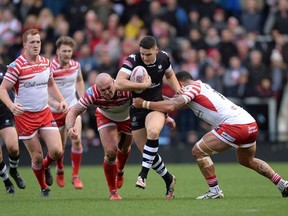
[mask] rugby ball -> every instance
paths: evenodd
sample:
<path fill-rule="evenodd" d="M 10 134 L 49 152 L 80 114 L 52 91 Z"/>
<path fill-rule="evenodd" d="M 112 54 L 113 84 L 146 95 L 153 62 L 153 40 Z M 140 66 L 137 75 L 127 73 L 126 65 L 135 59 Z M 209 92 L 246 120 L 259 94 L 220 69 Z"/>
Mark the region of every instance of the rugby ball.
<path fill-rule="evenodd" d="M 147 70 L 142 66 L 136 66 L 132 71 L 131 75 L 130 76 L 130 81 L 138 83 L 142 83 L 144 80 L 145 72 L 147 75 Z M 140 93 L 144 90 L 136 90 L 138 91 L 134 91 L 139 94 Z"/>

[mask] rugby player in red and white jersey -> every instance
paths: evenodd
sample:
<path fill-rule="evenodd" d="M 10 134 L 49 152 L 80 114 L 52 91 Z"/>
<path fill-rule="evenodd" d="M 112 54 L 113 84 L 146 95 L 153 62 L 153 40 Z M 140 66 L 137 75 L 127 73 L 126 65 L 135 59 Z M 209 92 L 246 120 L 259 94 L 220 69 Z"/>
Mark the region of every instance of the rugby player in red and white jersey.
<path fill-rule="evenodd" d="M 59 103 L 59 109 L 64 112 L 67 110 L 67 104 L 54 81 L 52 73 L 50 69 L 50 61 L 44 57 L 40 56 L 41 44 L 40 34 L 38 30 L 34 29 L 28 29 L 22 36 L 24 49 L 22 54 L 13 62 L 9 65 L 3 81 L 0 87 L 0 97 L 2 101 L 11 111 L 15 117 L 15 123 L 19 138 L 23 141 L 31 157 L 32 165 L 32 169 L 37 179 L 41 189 L 41 195 L 44 197 L 49 197 L 50 190 L 48 186 L 52 185 L 50 173 L 49 165 L 63 154 L 60 134 L 48 104 L 48 94 L 51 94 Z M 48 152 L 44 160 L 43 157 L 43 152 L 39 137 L 40 136 L 47 146 Z M 15 88 L 15 100 L 13 103 L 8 94 L 8 90 Z"/>
<path fill-rule="evenodd" d="M 67 36 L 62 36 L 56 40 L 56 52 L 57 56 L 52 60 L 51 64 L 51 68 L 55 82 L 68 105 L 70 107 L 77 103 L 77 94 L 80 98 L 85 91 L 84 87 L 84 83 L 82 75 L 80 63 L 72 59 L 74 49 L 76 45 L 75 41 L 71 37 Z M 75 125 L 79 134 L 77 139 L 71 140 L 71 153 L 72 175 L 71 181 L 75 188 L 76 189 L 83 189 L 83 184 L 79 177 L 79 171 L 81 163 L 83 149 L 81 139 L 81 133 L 82 129 L 81 116 L 79 115 L 76 120 Z M 60 132 L 62 141 L 63 150 L 64 152 L 67 140 L 67 132 L 65 127 L 65 123 L 66 113 L 61 112 L 59 109 L 59 102 L 51 97 L 50 96 L 49 103 L 50 107 Z M 59 187 L 64 187 L 65 183 L 64 172 L 64 165 L 63 161 L 64 155 L 63 153 L 62 155 L 57 161 L 56 177 L 56 181 Z"/>
<path fill-rule="evenodd" d="M 288 182 L 277 173 L 264 161 L 254 157 L 256 150 L 256 140 L 258 133 L 258 127 L 254 118 L 246 111 L 242 108 L 236 105 L 206 84 L 201 82 L 200 80 L 194 81 L 191 75 L 188 72 L 182 71 L 175 74 L 182 87 L 180 94 L 169 100 L 158 102 L 147 101 L 140 98 L 134 99 L 133 104 L 135 107 L 156 110 L 163 112 L 171 112 L 181 108 L 186 105 L 194 111 L 195 115 L 212 125 L 214 129 L 207 133 L 196 143 L 192 149 L 192 153 L 197 161 L 199 167 L 209 186 L 209 190 L 203 195 L 196 198 L 199 199 L 207 199 L 224 198 L 224 195 L 218 184 L 218 181 L 215 172 L 215 168 L 210 156 L 217 153 L 222 152 L 232 147 L 236 148 L 237 158 L 240 164 L 254 170 L 272 181 L 278 188 L 284 197 L 288 197 Z"/>
<path fill-rule="evenodd" d="M 76 118 L 85 111 L 88 107 L 93 105 L 97 107 L 95 115 L 97 120 L 97 126 L 99 133 L 100 139 L 104 149 L 104 157 L 103 166 L 104 172 L 110 193 L 110 200 L 118 200 L 122 198 L 118 193 L 118 189 L 122 187 L 124 179 L 124 167 L 129 155 L 132 140 L 131 129 L 131 124 L 129 116 L 129 107 L 131 103 L 131 93 L 128 91 L 122 91 L 116 90 L 113 78 L 108 73 L 101 73 L 96 77 L 95 84 L 86 90 L 84 94 L 75 105 L 70 108 L 66 118 L 66 126 L 68 130 L 68 134 L 72 140 L 79 137 L 78 129 L 75 124 Z"/>

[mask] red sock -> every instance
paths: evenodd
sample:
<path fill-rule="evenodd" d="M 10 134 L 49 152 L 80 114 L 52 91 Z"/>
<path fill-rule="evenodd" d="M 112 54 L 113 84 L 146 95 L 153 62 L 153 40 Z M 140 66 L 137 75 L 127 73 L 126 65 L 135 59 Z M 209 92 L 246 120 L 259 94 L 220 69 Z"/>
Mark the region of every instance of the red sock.
<path fill-rule="evenodd" d="M 77 149 L 73 147 L 71 149 L 71 155 L 72 171 L 72 177 L 74 176 L 78 176 L 80 166 L 82 157 L 82 151 L 83 153 L 82 147 L 79 149 Z"/>
<path fill-rule="evenodd" d="M 43 165 L 35 165 L 33 162 L 32 164 L 32 169 L 40 186 L 41 189 L 45 188 L 49 188 L 48 187 L 45 181 L 45 171 Z"/>
<path fill-rule="evenodd" d="M 63 161 L 64 157 L 64 152 L 57 161 L 57 169 L 59 170 L 63 170 L 64 169 L 64 165 Z"/>
<path fill-rule="evenodd" d="M 276 186 L 281 179 L 281 176 L 277 173 L 274 173 L 271 178 L 270 180 L 271 180 Z"/>
<path fill-rule="evenodd" d="M 214 187 L 212 186 L 218 185 L 218 181 L 216 175 L 213 176 L 205 178 L 207 183 L 209 186 L 210 187 Z"/>
<path fill-rule="evenodd" d="M 131 151 L 129 149 L 129 152 L 125 153 L 121 152 L 118 148 L 117 157 L 117 166 L 118 170 L 122 171 L 123 170 L 127 160 L 129 156 Z"/>
<path fill-rule="evenodd" d="M 113 191 L 117 190 L 116 178 L 117 174 L 117 167 L 116 162 L 108 162 L 104 160 L 103 165 L 104 172 L 109 189 L 110 192 Z"/>
<path fill-rule="evenodd" d="M 43 163 L 44 169 L 48 168 L 51 164 L 51 162 L 52 164 L 55 160 L 50 156 L 49 151 L 46 155 L 46 156 L 43 161 Z"/>

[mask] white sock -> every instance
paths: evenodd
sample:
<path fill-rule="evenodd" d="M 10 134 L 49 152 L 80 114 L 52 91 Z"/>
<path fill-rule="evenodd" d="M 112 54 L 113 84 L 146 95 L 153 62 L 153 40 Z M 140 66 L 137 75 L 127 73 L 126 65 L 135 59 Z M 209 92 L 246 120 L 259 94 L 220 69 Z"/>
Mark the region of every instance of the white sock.
<path fill-rule="evenodd" d="M 217 193 L 222 190 L 220 189 L 219 185 L 215 185 L 217 186 L 209 187 L 209 191 L 213 193 Z"/>
<path fill-rule="evenodd" d="M 281 179 L 277 184 L 278 189 L 282 192 L 285 188 L 286 186 L 287 188 L 288 182 L 283 179 Z"/>

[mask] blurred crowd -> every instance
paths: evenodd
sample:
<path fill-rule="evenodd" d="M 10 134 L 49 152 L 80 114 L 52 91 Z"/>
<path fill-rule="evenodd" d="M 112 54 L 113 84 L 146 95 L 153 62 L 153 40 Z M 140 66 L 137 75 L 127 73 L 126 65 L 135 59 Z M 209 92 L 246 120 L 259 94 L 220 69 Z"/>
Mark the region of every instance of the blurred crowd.
<path fill-rule="evenodd" d="M 138 50 L 138 42 L 143 36 L 148 34 L 156 37 L 160 49 L 165 51 L 170 55 L 175 72 L 183 70 L 190 72 L 195 79 L 200 79 L 228 97 L 241 99 L 252 96 L 261 97 L 273 97 L 277 102 L 277 114 L 281 108 L 281 104 L 285 87 L 287 82 L 288 46 L 288 0 L 157 0 L 127 0 L 121 1 L 99 0 L 0 0 L 0 62 L 7 65 L 20 54 L 22 49 L 22 34 L 26 29 L 35 28 L 41 30 L 42 44 L 42 55 L 51 59 L 55 56 L 55 40 L 64 34 L 73 37 L 77 44 L 74 58 L 81 63 L 83 76 L 87 87 L 94 83 L 97 74 L 105 72 L 115 77 L 123 60 L 130 54 Z M 177 132 L 171 134 L 168 128 L 164 128 L 160 141 L 164 144 L 175 143 L 193 144 L 201 133 L 210 130 L 209 126 L 198 120 L 190 110 L 180 110 L 172 115 L 176 120 L 178 127 Z M 95 137 L 95 124 L 94 109 L 84 115 L 83 124 L 86 132 L 85 139 L 88 144 L 98 145 L 99 141 Z M 165 94 L 169 96 L 173 95 L 170 89 L 164 88 Z M 267 111 L 263 107 L 263 116 L 267 118 Z M 262 112 L 262 108 L 257 108 L 257 112 Z"/>

